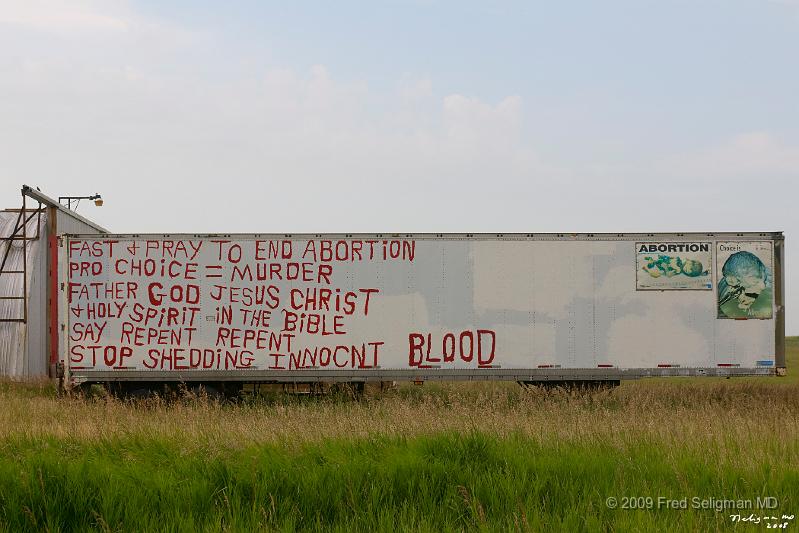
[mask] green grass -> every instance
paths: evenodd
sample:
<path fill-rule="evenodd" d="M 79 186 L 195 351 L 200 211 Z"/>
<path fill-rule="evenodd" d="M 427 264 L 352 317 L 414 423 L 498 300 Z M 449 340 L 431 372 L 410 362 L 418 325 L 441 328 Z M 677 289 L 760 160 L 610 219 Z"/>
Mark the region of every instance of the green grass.
<path fill-rule="evenodd" d="M 407 386 L 392 394 L 363 399 L 278 397 L 224 406 L 204 402 L 124 403 L 106 398 L 56 398 L 49 383 L 0 384 L 0 531 L 259 531 L 282 530 L 392 531 L 399 530 L 446 531 L 476 530 L 549 531 L 687 531 L 767 528 L 731 523 L 732 510 L 690 509 L 692 497 L 743 500 L 772 496 L 781 503 L 775 514 L 799 515 L 799 338 L 790 338 L 787 378 L 686 378 L 639 380 L 609 391 L 585 393 L 523 389 L 502 383 Z M 652 509 L 631 510 L 607 508 L 608 497 L 652 497 Z M 658 508 L 658 497 L 687 500 L 689 510 Z M 742 512 L 771 517 L 773 511 L 755 509 Z"/>
<path fill-rule="evenodd" d="M 788 382 L 795 383 L 799 383 L 799 337 L 786 337 L 786 364 L 787 374 L 784 379 Z"/>
<path fill-rule="evenodd" d="M 359 440 L 335 440 L 293 448 L 279 445 L 265 445 L 235 449 L 198 449 L 186 454 L 180 442 L 117 440 L 89 445 L 67 440 L 10 440 L 2 444 L 3 461 L 0 466 L 2 522 L 7 530 L 81 531 L 88 529 L 140 531 L 296 530 L 373 530 L 418 529 L 431 531 L 473 529 L 496 530 L 711 530 L 732 526 L 728 512 L 657 509 L 649 511 L 610 509 L 605 504 L 606 497 L 647 496 L 753 499 L 759 496 L 777 496 L 784 511 L 799 508 L 799 472 L 773 464 L 771 457 L 751 457 L 741 466 L 719 463 L 712 451 L 673 449 L 643 438 L 622 449 L 562 442 L 542 443 L 520 436 L 498 438 L 477 432 L 405 439 L 378 437 Z"/>

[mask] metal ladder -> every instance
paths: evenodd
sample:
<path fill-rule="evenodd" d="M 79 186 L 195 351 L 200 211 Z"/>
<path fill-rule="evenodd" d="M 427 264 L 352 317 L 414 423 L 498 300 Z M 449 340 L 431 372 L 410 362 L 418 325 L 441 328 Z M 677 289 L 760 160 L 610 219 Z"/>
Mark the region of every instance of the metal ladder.
<path fill-rule="evenodd" d="M 14 317 L 0 318 L 0 322 L 17 322 L 26 323 L 28 318 L 27 256 L 28 241 L 38 240 L 40 236 L 40 226 L 42 207 L 40 201 L 37 208 L 29 213 L 26 207 L 26 195 L 22 193 L 22 205 L 13 232 L 8 236 L 3 236 L 0 246 L 6 245 L 2 251 L 2 260 L 0 260 L 0 286 L 2 286 L 2 277 L 8 275 L 23 275 L 23 295 L 0 295 L 0 301 L 11 300 L 23 300 L 22 317 Z M 6 270 L 6 263 L 11 252 L 13 241 L 23 241 L 22 253 L 23 259 L 23 270 Z M 27 232 L 27 223 L 35 216 L 37 217 L 36 226 L 36 235 L 28 237 Z"/>

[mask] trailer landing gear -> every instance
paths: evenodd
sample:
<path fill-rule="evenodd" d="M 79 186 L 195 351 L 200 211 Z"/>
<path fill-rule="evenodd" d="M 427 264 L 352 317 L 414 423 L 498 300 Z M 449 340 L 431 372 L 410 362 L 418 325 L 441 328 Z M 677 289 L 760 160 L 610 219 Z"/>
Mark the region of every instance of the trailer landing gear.
<path fill-rule="evenodd" d="M 159 398 L 168 400 L 179 398 L 198 398 L 216 402 L 233 401 L 237 400 L 242 387 L 240 383 L 234 382 L 230 383 L 222 382 L 176 382 L 172 383 L 154 382 L 106 382 L 104 385 L 108 393 L 115 398 L 123 400 L 145 400 Z"/>
<path fill-rule="evenodd" d="M 589 391 L 608 390 L 620 385 L 620 380 L 553 380 L 549 381 L 519 381 L 518 384 L 524 388 L 539 387 L 543 389 L 550 389 L 561 388 L 566 390 L 583 391 Z"/>

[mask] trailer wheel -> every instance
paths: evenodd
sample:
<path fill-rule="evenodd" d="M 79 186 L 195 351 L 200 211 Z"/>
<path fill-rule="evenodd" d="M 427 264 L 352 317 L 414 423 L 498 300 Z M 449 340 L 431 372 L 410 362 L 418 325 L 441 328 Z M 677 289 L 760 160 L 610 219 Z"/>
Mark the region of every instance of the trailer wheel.
<path fill-rule="evenodd" d="M 192 383 L 187 386 L 187 391 L 190 395 L 200 399 L 204 399 L 213 402 L 221 402 L 225 400 L 225 396 L 221 384 L 215 383 Z"/>
<path fill-rule="evenodd" d="M 243 389 L 243 383 L 239 382 L 223 382 L 225 383 L 220 383 L 225 402 L 230 402 L 234 403 L 239 401 L 241 398 L 241 393 Z"/>
<path fill-rule="evenodd" d="M 155 397 L 156 392 L 152 387 L 150 383 L 142 382 L 106 382 L 104 385 L 107 392 L 110 396 L 119 400 L 145 400 Z"/>
<path fill-rule="evenodd" d="M 154 398 L 156 396 L 156 392 L 151 388 L 147 386 L 135 386 L 128 388 L 125 392 L 125 398 L 136 401 L 146 400 Z"/>
<path fill-rule="evenodd" d="M 331 392 L 343 395 L 353 399 L 359 399 L 363 397 L 365 388 L 365 382 L 359 381 L 352 381 L 348 382 L 341 382 L 335 383 L 331 389 Z"/>

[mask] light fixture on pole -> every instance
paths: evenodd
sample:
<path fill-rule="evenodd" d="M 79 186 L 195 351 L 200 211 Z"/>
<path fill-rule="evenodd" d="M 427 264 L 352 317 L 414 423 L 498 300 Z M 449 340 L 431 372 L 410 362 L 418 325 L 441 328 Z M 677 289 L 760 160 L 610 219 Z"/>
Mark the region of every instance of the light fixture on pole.
<path fill-rule="evenodd" d="M 77 210 L 78 205 L 80 201 L 84 199 L 89 200 L 94 200 L 95 205 L 99 207 L 103 205 L 103 200 L 100 194 L 99 193 L 89 196 L 60 196 L 58 199 L 59 203 L 66 206 L 69 209 L 73 210 Z M 74 201 L 74 209 L 73 209 L 72 205 Z"/>

